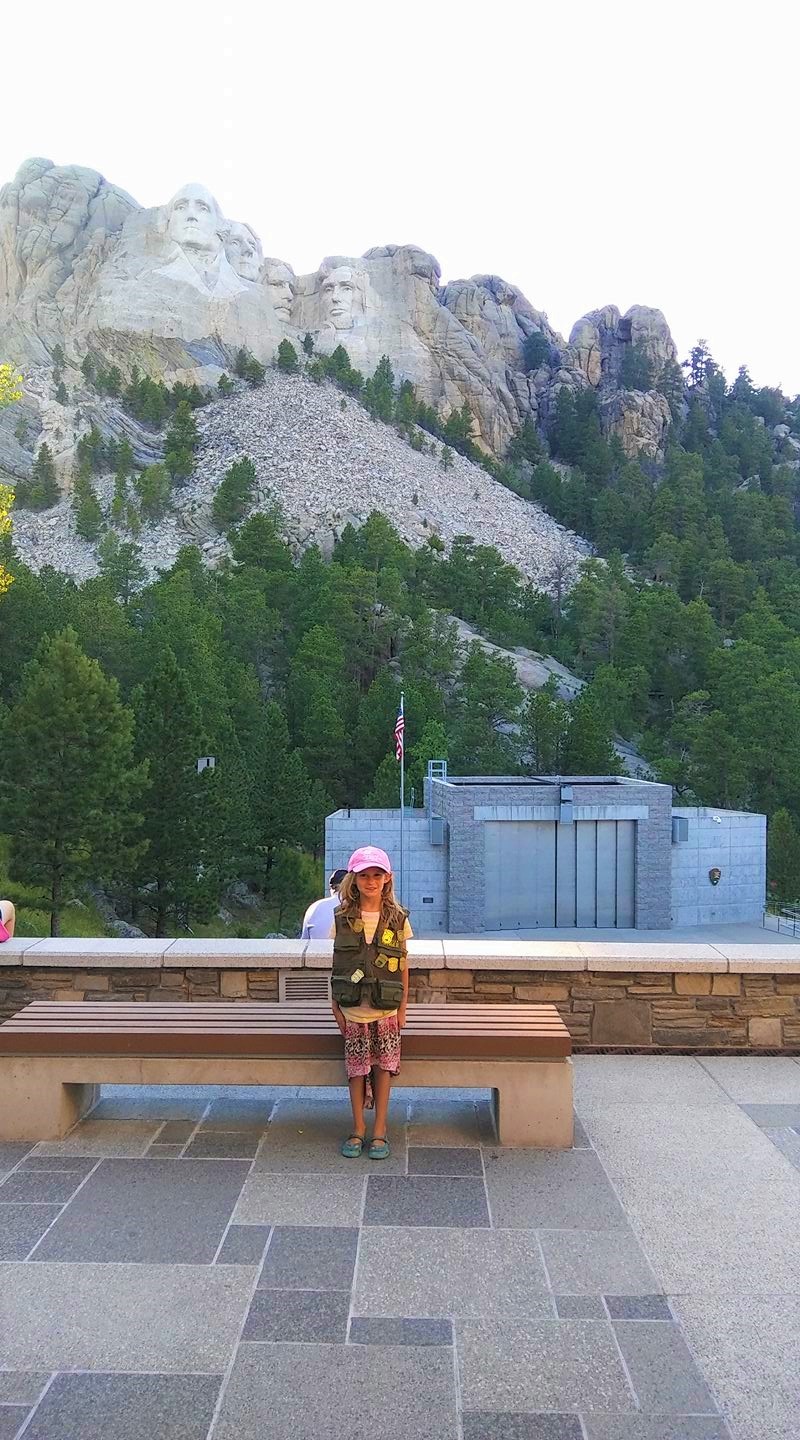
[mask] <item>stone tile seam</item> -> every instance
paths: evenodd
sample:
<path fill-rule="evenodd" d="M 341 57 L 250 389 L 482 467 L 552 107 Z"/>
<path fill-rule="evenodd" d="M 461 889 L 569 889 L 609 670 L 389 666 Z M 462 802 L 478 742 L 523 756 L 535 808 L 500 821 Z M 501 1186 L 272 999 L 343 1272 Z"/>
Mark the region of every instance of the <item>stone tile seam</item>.
<path fill-rule="evenodd" d="M 25 1433 L 29 1428 L 37 1411 L 48 1392 L 61 1372 L 56 1371 L 51 1373 L 48 1380 L 26 1418 L 22 1426 L 17 1433 L 17 1440 L 23 1440 Z"/>
<path fill-rule="evenodd" d="M 237 1207 L 241 1200 L 246 1183 L 252 1173 L 252 1166 L 256 1157 L 253 1157 L 249 1171 L 242 1181 L 238 1196 L 232 1206 L 229 1217 L 218 1246 L 210 1265 L 216 1265 L 232 1225 L 234 1223 L 233 1218 Z M 262 1263 L 271 1243 L 274 1227 L 271 1228 L 262 1256 Z M 210 1109 L 213 1102 L 209 1102 L 204 1115 Z M 191 1144 L 195 1134 L 185 1143 Z"/>
<path fill-rule="evenodd" d="M 103 1157 L 98 1157 L 96 1163 L 80 1182 L 69 1198 L 59 1209 L 57 1214 L 26 1256 L 22 1263 L 32 1262 L 36 1250 L 57 1223 L 97 1169 Z"/>
<path fill-rule="evenodd" d="M 230 1357 L 220 1384 L 216 1402 L 207 1433 L 206 1440 L 211 1440 L 218 1422 L 227 1388 L 231 1378 L 244 1331 L 258 1286 L 263 1267 L 270 1248 L 275 1227 L 272 1227 L 260 1263 L 255 1268 L 255 1275 L 243 1311 L 242 1319 L 236 1338 L 231 1347 Z"/>

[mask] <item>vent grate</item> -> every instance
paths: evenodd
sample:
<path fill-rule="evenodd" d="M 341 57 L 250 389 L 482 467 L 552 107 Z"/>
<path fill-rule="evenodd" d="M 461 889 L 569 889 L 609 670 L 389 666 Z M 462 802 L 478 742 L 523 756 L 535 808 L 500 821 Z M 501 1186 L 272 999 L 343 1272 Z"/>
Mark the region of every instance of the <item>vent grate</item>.
<path fill-rule="evenodd" d="M 329 1001 L 331 1000 L 330 975 L 324 971 L 318 972 L 288 970 L 279 973 L 279 1002 Z"/>

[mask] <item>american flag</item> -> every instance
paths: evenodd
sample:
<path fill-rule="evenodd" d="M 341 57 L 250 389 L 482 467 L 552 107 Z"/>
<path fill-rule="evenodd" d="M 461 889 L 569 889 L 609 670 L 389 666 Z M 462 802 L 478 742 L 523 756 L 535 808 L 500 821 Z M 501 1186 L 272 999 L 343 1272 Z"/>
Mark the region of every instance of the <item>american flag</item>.
<path fill-rule="evenodd" d="M 394 731 L 396 760 L 399 762 L 403 759 L 404 751 L 404 702 L 401 694 L 400 704 Z"/>

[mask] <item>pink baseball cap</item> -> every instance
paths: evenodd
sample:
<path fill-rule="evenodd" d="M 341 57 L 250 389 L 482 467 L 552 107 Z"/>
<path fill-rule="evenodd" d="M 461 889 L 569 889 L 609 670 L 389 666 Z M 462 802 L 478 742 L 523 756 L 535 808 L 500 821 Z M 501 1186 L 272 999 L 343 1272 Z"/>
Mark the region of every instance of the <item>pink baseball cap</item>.
<path fill-rule="evenodd" d="M 377 847 L 371 846 L 363 846 L 354 851 L 348 862 L 348 871 L 357 873 L 372 867 L 379 868 L 391 874 L 391 863 L 385 851 Z"/>

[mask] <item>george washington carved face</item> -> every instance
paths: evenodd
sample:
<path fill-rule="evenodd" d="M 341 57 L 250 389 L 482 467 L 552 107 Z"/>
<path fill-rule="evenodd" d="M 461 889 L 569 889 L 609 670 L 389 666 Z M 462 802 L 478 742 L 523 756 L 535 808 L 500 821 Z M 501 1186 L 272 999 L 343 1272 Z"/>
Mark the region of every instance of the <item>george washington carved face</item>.
<path fill-rule="evenodd" d="M 167 205 L 167 235 L 184 249 L 202 251 L 214 257 L 220 253 L 227 227 L 217 202 L 205 187 L 193 182 L 182 187 Z"/>

